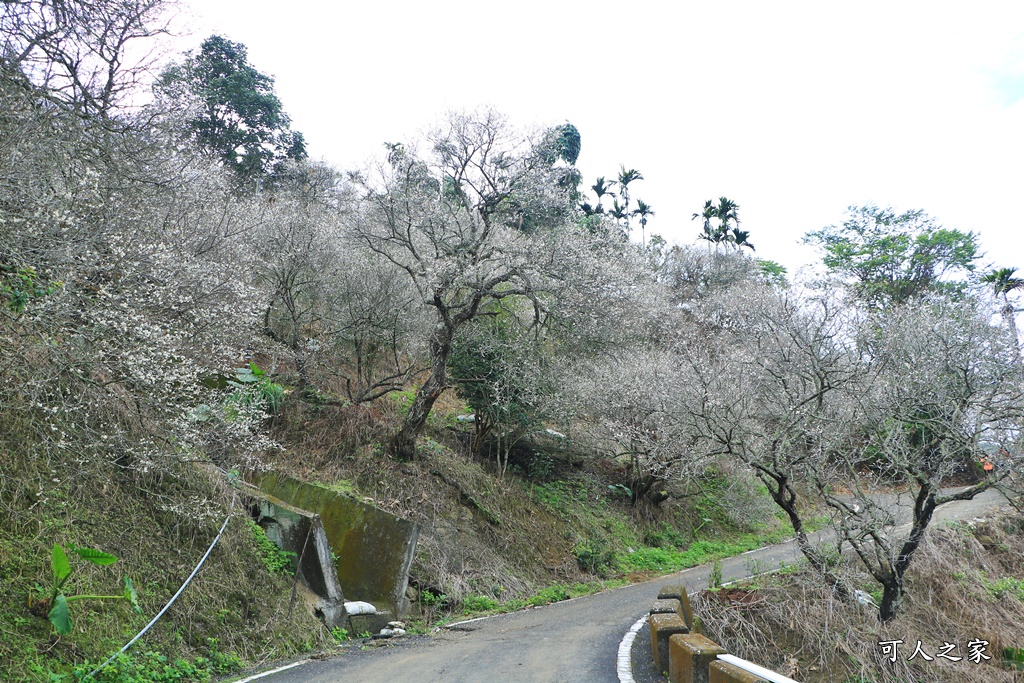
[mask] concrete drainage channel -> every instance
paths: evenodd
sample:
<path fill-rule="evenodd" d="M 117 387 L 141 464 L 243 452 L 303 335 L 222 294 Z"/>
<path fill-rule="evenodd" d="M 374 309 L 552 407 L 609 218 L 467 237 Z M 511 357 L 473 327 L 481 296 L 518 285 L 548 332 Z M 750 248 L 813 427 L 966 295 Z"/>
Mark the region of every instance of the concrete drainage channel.
<path fill-rule="evenodd" d="M 260 486 L 252 492 L 257 500 L 258 520 L 274 543 L 298 556 L 298 577 L 307 601 L 328 627 L 340 626 L 355 634 L 371 634 L 375 639 L 405 635 L 404 623 L 396 620 L 405 612 L 408 575 L 418 535 L 418 526 L 350 497 L 325 488 L 269 473 L 256 482 Z M 648 615 L 634 623 L 619 645 L 615 667 L 620 683 L 664 681 L 661 672 L 667 672 L 672 683 L 708 682 L 713 683 L 796 683 L 788 678 L 726 654 L 725 650 L 702 635 L 692 615 L 684 586 L 664 586 Z M 308 663 L 308 659 L 244 678 L 239 683 L 257 680 Z M 450 624 L 449 630 L 460 630 L 483 617 Z M 637 653 L 650 664 L 634 668 Z M 367 601 L 344 601 L 343 592 Z M 370 601 L 388 606 L 388 610 L 378 611 Z M 634 677 L 641 669 L 646 675 Z M 651 636 L 645 638 L 645 625 Z"/>

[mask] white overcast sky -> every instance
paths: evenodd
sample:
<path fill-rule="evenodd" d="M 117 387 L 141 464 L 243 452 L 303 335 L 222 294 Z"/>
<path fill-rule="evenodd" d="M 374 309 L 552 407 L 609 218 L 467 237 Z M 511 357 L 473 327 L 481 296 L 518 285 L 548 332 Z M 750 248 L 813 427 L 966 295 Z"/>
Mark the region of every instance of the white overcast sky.
<path fill-rule="evenodd" d="M 947 227 L 978 232 L 989 263 L 1024 268 L 1024 223 L 1020 200 L 1024 179 L 1024 2 L 682 2 L 524 1 L 346 2 L 214 0 L 194 3 L 180 23 L 192 34 L 179 40 L 182 49 L 195 48 L 212 32 L 247 45 L 251 65 L 275 78 L 277 92 L 296 129 L 305 133 L 311 156 L 350 169 L 381 153 L 383 141 L 411 140 L 449 109 L 492 105 L 520 126 L 551 126 L 570 120 L 582 133 L 582 151 L 578 163 L 588 187 L 598 175 L 615 177 L 621 164 L 640 170 L 646 179 L 631 185 L 631 194 L 650 203 L 656 213 L 647 228 L 672 242 L 691 243 L 699 228 L 690 218 L 710 198 L 726 195 L 740 205 L 740 217 L 760 255 L 793 268 L 816 259 L 814 252 L 798 243 L 805 232 L 841 221 L 846 206 L 872 203 L 900 210 L 922 208 Z"/>

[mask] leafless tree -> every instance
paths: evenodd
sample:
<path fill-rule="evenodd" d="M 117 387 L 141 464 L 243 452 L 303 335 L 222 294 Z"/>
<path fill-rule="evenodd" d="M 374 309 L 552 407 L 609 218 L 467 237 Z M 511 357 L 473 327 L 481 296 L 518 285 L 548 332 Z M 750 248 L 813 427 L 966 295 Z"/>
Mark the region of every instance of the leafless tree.
<path fill-rule="evenodd" d="M 858 415 L 857 389 L 865 370 L 859 365 L 848 331 L 848 318 L 836 300 L 827 295 L 806 299 L 793 292 L 780 294 L 764 285 L 750 285 L 710 299 L 695 313 L 703 319 L 715 321 L 719 332 L 713 339 L 696 339 L 682 350 L 701 392 L 692 408 L 700 445 L 709 453 L 734 457 L 750 467 L 791 523 L 800 549 L 815 570 L 823 575 L 839 596 L 846 598 L 852 592 L 833 567 L 828 555 L 817 548 L 807 536 L 799 488 L 811 484 L 821 460 L 845 446 L 843 426 Z"/>
<path fill-rule="evenodd" d="M 848 448 L 835 450 L 816 470 L 816 480 L 824 500 L 839 512 L 836 528 L 884 590 L 879 614 L 884 622 L 897 616 L 904 592 L 906 571 L 928 528 L 936 509 L 955 500 L 968 500 L 990 488 L 1010 484 L 1024 462 L 1019 441 L 1024 399 L 1015 366 L 1016 350 L 1003 331 L 990 324 L 991 316 L 978 302 L 966 297 L 953 301 L 942 299 L 891 309 L 868 320 L 861 329 L 860 342 L 871 377 L 862 392 L 871 408 L 852 430 Z M 910 530 L 902 533 L 892 505 L 881 502 L 876 493 L 894 483 L 905 485 L 913 502 Z M 976 482 L 960 489 L 946 489 L 948 482 L 965 477 Z M 838 495 L 832 483 L 841 481 L 852 495 Z M 987 473 L 980 464 L 988 461 L 995 469 Z"/>
<path fill-rule="evenodd" d="M 426 380 L 419 388 L 402 427 L 390 445 L 399 458 L 414 459 L 416 442 L 435 401 L 448 386 L 447 365 L 455 337 L 462 328 L 479 316 L 492 314 L 489 304 L 517 298 L 531 308 L 534 324 L 542 325 L 549 309 L 546 300 L 559 285 L 558 274 L 569 238 L 563 226 L 537 226 L 531 235 L 522 229 L 525 221 L 549 200 L 555 203 L 568 201 L 550 182 L 551 164 L 532 139 L 513 134 L 504 119 L 490 110 L 469 114 L 454 114 L 428 138 L 432 152 L 422 159 L 411 149 L 395 146 L 375 181 L 359 178 L 364 197 L 351 226 L 353 237 L 373 253 L 393 264 L 405 274 L 423 305 L 431 309 L 434 321 L 428 344 L 429 368 Z"/>
<path fill-rule="evenodd" d="M 5 80 L 33 85 L 41 97 L 64 105 L 83 115 L 107 115 L 139 81 L 150 61 L 146 53 L 154 44 L 146 40 L 168 31 L 166 18 L 173 3 L 169 0 L 12 0 L 3 2 L 0 13 L 0 73 Z"/>
<path fill-rule="evenodd" d="M 354 403 L 370 402 L 390 392 L 402 390 L 412 378 L 426 367 L 425 339 L 429 336 L 430 320 L 405 277 L 390 264 L 357 252 L 347 254 L 333 284 L 330 316 L 327 321 L 327 341 L 339 351 L 342 362 L 334 365 L 344 382 L 345 395 Z"/>

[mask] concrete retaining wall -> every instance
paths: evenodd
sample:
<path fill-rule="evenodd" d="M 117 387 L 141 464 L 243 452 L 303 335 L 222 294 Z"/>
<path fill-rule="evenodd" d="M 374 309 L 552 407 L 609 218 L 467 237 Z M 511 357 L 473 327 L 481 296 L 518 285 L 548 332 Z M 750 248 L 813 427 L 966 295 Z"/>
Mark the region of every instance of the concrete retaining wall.
<path fill-rule="evenodd" d="M 367 601 L 400 617 L 407 609 L 405 594 L 419 530 L 417 525 L 353 498 L 318 485 L 302 482 L 273 472 L 263 475 L 257 482 L 261 490 L 295 507 L 318 514 L 329 545 L 337 557 L 335 568 L 338 580 L 347 599 Z"/>
<path fill-rule="evenodd" d="M 319 515 L 291 506 L 277 498 L 265 494 L 257 497 L 261 524 L 270 540 L 279 547 L 295 553 L 297 562 L 296 576 L 308 590 L 313 609 L 329 628 L 344 625 L 345 614 L 343 593 L 335 569 L 330 546 Z"/>

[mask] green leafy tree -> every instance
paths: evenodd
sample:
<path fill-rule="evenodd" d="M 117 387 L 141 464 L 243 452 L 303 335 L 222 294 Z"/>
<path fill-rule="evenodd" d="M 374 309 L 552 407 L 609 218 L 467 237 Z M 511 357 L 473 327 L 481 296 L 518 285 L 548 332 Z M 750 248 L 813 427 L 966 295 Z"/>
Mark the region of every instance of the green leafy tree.
<path fill-rule="evenodd" d="M 571 166 L 576 164 L 581 148 L 581 137 L 577 128 L 567 121 L 565 124 L 556 127 L 551 131 L 554 135 L 554 148 L 558 157 Z"/>
<path fill-rule="evenodd" d="M 629 184 L 635 181 L 644 179 L 641 173 L 635 169 L 626 169 L 623 164 L 620 168 L 618 179 L 618 183 L 622 190 L 622 195 L 624 207 L 628 207 L 630 199 L 628 188 Z"/>
<path fill-rule="evenodd" d="M 754 245 L 748 241 L 749 231 L 739 231 L 738 204 L 723 195 L 716 204 L 710 199 L 705 202 L 702 212 L 693 214 L 693 220 L 699 219 L 703 220 L 702 231 L 697 237 L 714 245 L 724 244 L 732 244 L 738 248 L 747 247 L 754 251 Z M 717 226 L 712 223 L 713 218 L 718 220 Z"/>
<path fill-rule="evenodd" d="M 772 286 L 784 288 L 788 285 L 787 276 L 787 268 L 775 261 L 763 259 L 755 259 L 758 268 L 763 281 Z"/>
<path fill-rule="evenodd" d="M 737 248 L 746 247 L 754 251 L 755 249 L 754 245 L 749 240 L 749 232 L 733 228 L 732 233 L 731 241 Z"/>
<path fill-rule="evenodd" d="M 703 222 L 702 233 L 697 237 L 710 243 L 718 243 L 722 241 L 722 234 L 713 226 L 711 222 L 717 215 L 716 207 L 714 205 L 713 200 L 709 199 L 705 203 L 702 211 L 698 213 L 694 213 L 692 217 L 693 220 L 701 219 Z"/>
<path fill-rule="evenodd" d="M 284 160 L 301 160 L 307 157 L 304 138 L 300 132 L 290 130 L 290 121 L 274 91 L 272 78 L 258 71 L 249 63 L 246 46 L 214 34 L 202 43 L 198 54 L 189 54 L 183 63 L 172 66 L 163 73 L 158 89 L 166 96 L 194 103 L 187 125 L 201 145 L 212 152 L 245 183 L 270 176 Z"/>
<path fill-rule="evenodd" d="M 974 270 L 979 255 L 977 237 L 974 233 L 943 228 L 922 210 L 913 210 L 898 215 L 893 209 L 870 206 L 850 207 L 847 219 L 839 226 L 830 226 L 806 234 L 804 241 L 818 246 L 824 251 L 823 262 L 834 273 L 852 280 L 857 295 L 872 308 L 884 308 L 935 293 L 955 294 L 962 291 L 966 283 L 965 276 Z"/>
<path fill-rule="evenodd" d="M 612 187 L 616 184 L 615 181 L 607 181 L 603 176 L 598 178 L 594 185 L 591 188 L 597 198 L 597 205 L 593 209 L 593 213 L 604 213 L 602 202 L 604 196 L 609 195 L 615 197 Z"/>
<path fill-rule="evenodd" d="M 630 215 L 627 205 L 619 203 L 618 198 L 613 201 L 613 206 L 609 214 L 618 221 L 621 221 L 624 232 L 628 235 L 628 219 Z"/>
<path fill-rule="evenodd" d="M 631 228 L 630 219 L 639 215 L 642 232 L 640 242 L 645 243 L 645 230 L 648 218 L 655 214 L 649 205 L 639 200 L 637 209 L 630 209 L 631 199 L 628 186 L 635 181 L 644 179 L 641 173 L 635 169 L 627 169 L 621 164 L 617 180 L 607 180 L 604 176 L 598 177 L 596 183 L 590 187 L 597 199 L 593 205 L 588 201 L 582 201 L 579 205 L 591 226 L 596 225 L 595 218 L 600 215 L 607 215 L 614 219 L 623 239 L 628 239 Z M 611 196 L 613 200 L 611 209 L 606 210 L 603 204 L 603 196 Z M 617 185 L 621 190 L 617 193 L 611 189 Z"/>
<path fill-rule="evenodd" d="M 721 221 L 721 228 L 726 232 L 737 227 L 740 222 L 738 216 L 739 205 L 733 201 L 724 196 L 719 198 L 719 202 L 715 214 L 717 218 Z"/>
<path fill-rule="evenodd" d="M 986 283 L 992 285 L 994 294 L 1003 297 L 1006 304 L 1009 305 L 1008 293 L 1018 289 L 1024 288 L 1024 279 L 1016 278 L 1014 276 L 1018 268 L 1001 268 L 986 274 L 980 279 Z"/>
<path fill-rule="evenodd" d="M 474 451 L 482 456 L 485 449 L 495 454 L 499 472 L 503 474 L 507 469 L 510 449 L 536 424 L 540 414 L 540 397 L 545 392 L 541 358 L 542 330 L 531 324 L 532 310 L 524 309 L 527 319 L 521 319 L 514 306 L 507 306 L 507 302 L 495 302 L 488 307 L 488 315 L 475 321 L 465 335 L 456 339 L 448 363 L 449 375 L 459 394 L 474 412 Z"/>
<path fill-rule="evenodd" d="M 655 213 L 650 205 L 643 201 L 638 199 L 637 204 L 638 208 L 633 211 L 631 215 L 640 217 L 641 232 L 642 230 L 641 241 L 642 243 L 646 243 L 645 230 L 648 220 L 648 218 L 655 215 Z"/>

